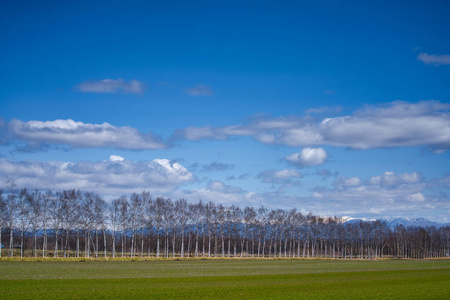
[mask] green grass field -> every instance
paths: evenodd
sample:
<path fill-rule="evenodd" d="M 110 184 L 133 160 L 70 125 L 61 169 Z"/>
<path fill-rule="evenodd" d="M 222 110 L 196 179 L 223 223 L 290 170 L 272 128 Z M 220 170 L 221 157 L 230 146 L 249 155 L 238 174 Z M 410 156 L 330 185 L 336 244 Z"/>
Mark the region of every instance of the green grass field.
<path fill-rule="evenodd" d="M 213 259 L 211 260 L 161 260 L 139 261 L 14 261 L 0 260 L 0 299 L 30 299 L 34 298 L 51 299 L 80 299 L 103 298 L 130 299 L 135 298 L 164 299 L 258 299 L 341 298 L 404 299 L 450 299 L 450 260 L 382 260 L 378 261 L 302 260 Z"/>

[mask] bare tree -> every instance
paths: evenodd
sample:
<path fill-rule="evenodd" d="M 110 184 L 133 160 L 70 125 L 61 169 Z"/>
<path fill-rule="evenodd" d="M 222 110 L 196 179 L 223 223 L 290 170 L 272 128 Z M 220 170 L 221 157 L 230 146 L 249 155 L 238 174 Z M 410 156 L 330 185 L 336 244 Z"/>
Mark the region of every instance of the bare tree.
<path fill-rule="evenodd" d="M 248 206 L 244 208 L 243 223 L 243 228 L 241 240 L 241 258 L 243 255 L 245 244 L 246 241 L 247 243 L 246 252 L 246 256 L 248 256 L 249 249 L 248 248 L 248 242 L 247 237 L 249 233 L 249 230 L 251 230 L 254 223 L 255 222 L 256 212 L 253 207 L 248 207 Z M 252 234 L 252 241 L 253 239 L 253 232 Z"/>
<path fill-rule="evenodd" d="M 140 195 L 141 201 L 140 200 L 141 205 L 140 209 L 138 213 L 139 222 L 141 234 L 141 257 L 143 257 L 144 253 L 144 230 L 147 225 L 149 230 L 150 229 L 151 221 L 150 211 L 152 206 L 152 201 L 151 197 L 150 192 L 143 191 Z M 149 235 L 149 245 L 150 243 L 150 233 Z"/>
<path fill-rule="evenodd" d="M 203 256 L 225 257 L 226 253 L 236 257 L 239 250 L 240 256 L 285 257 L 314 257 L 340 259 L 354 258 L 377 259 L 387 255 L 406 258 L 448 257 L 450 252 L 450 227 L 428 227 L 424 228 L 400 226 L 390 229 L 384 221 L 366 221 L 347 223 L 336 217 L 320 217 L 311 213 L 304 215 L 294 209 L 289 210 L 277 209 L 269 211 L 263 207 L 258 208 L 217 205 L 211 202 L 205 204 L 201 201 L 190 205 L 186 199 L 175 200 L 159 197 L 153 202 L 149 193 L 132 194 L 129 200 L 126 196 L 111 201 L 109 207 L 99 195 L 71 190 L 66 190 L 54 193 L 50 191 L 44 193 L 37 190 L 31 192 L 24 188 L 18 194 L 13 180 L 7 179 L 8 189 L 0 193 L 0 242 L 7 238 L 9 229 L 9 255 L 14 256 L 14 248 L 21 248 L 21 256 L 27 255 L 26 247 L 33 245 L 32 256 L 37 257 L 38 232 L 42 229 L 42 256 L 47 256 L 48 243 L 47 232 L 50 227 L 54 233 L 54 256 L 58 257 L 61 252 L 68 257 L 76 235 L 76 256 L 79 257 L 80 244 L 85 247 L 85 257 L 90 257 L 92 248 L 97 258 L 102 246 L 98 243 L 103 240 L 103 255 L 107 257 L 108 243 L 112 241 L 112 257 L 116 257 L 116 240 L 117 234 L 121 235 L 122 258 L 128 250 L 132 258 L 137 255 L 144 256 L 145 234 L 148 238 L 147 246 L 149 257 L 155 244 L 150 243 L 152 238 L 156 240 L 156 254 L 159 258 L 162 250 L 160 240 L 163 235 L 165 257 L 178 255 L 182 257 L 189 256 L 195 245 L 195 254 L 197 258 L 202 250 Z M 20 230 L 20 246 L 13 243 L 17 236 Z"/>
<path fill-rule="evenodd" d="M 221 256 L 222 258 L 225 257 L 225 242 L 224 235 L 226 224 L 226 208 L 222 205 L 220 204 L 217 208 L 217 218 L 216 218 L 218 226 L 219 233 L 221 240 Z"/>
<path fill-rule="evenodd" d="M 2 256 L 2 245 L 3 247 L 2 240 L 2 231 L 4 220 L 4 214 L 6 202 L 3 198 L 3 190 L 0 189 L 0 259 Z"/>
<path fill-rule="evenodd" d="M 101 231 L 103 235 L 103 247 L 104 257 L 106 257 L 106 217 L 107 219 L 106 212 L 107 203 L 98 195 L 95 195 L 94 202 L 94 219 L 95 239 L 96 243 L 95 244 L 95 252 L 96 258 L 98 257 L 99 245 L 99 239 L 98 232 Z"/>
<path fill-rule="evenodd" d="M 142 207 L 142 199 L 138 194 L 134 193 L 130 196 L 129 215 L 129 224 L 131 232 L 131 244 L 130 255 L 132 258 L 135 254 L 136 242 L 136 231 L 137 229 L 140 225 L 141 218 L 140 217 L 140 211 Z"/>
<path fill-rule="evenodd" d="M 127 196 L 123 196 L 119 198 L 119 222 L 121 226 L 121 256 L 124 257 L 124 251 L 126 251 L 127 250 L 123 248 L 126 244 L 126 232 L 129 220 L 129 216 L 128 212 L 129 204 L 128 199 L 125 197 Z"/>
<path fill-rule="evenodd" d="M 200 231 L 201 221 L 203 210 L 203 204 L 201 200 L 196 204 L 189 204 L 188 209 L 190 213 L 190 215 L 192 219 L 193 224 L 195 227 L 195 245 L 194 256 L 197 257 L 199 256 L 199 235 Z"/>
<path fill-rule="evenodd" d="M 173 222 L 173 204 L 171 200 L 169 199 L 164 199 L 163 204 L 163 219 L 165 239 L 165 257 L 168 258 L 169 256 L 169 228 L 174 230 L 175 232 L 175 228 Z"/>
<path fill-rule="evenodd" d="M 49 206 L 50 216 L 53 227 L 55 238 L 54 257 L 58 257 L 58 246 L 59 232 L 61 225 L 63 217 L 63 205 L 62 198 L 58 196 L 54 197 L 52 197 Z"/>
<path fill-rule="evenodd" d="M 119 224 L 120 208 L 120 199 L 114 199 L 109 205 L 109 219 L 112 230 L 112 257 L 115 258 L 116 254 L 116 231 Z"/>
<path fill-rule="evenodd" d="M 187 200 L 183 199 L 181 199 L 175 202 L 175 209 L 176 213 L 175 215 L 177 220 L 178 220 L 180 228 L 181 242 L 181 248 L 180 255 L 183 259 L 184 255 L 184 231 L 189 217 L 188 212 L 188 205 Z"/>
<path fill-rule="evenodd" d="M 19 212 L 19 206 L 16 188 L 16 185 L 14 179 L 8 177 L 4 180 L 7 187 L 8 193 L 5 206 L 4 205 L 5 218 L 8 222 L 7 226 L 9 227 L 10 231 L 9 252 L 9 256 L 13 258 L 14 252 L 13 253 L 14 245 L 14 232 L 15 220 Z"/>
<path fill-rule="evenodd" d="M 230 208 L 230 219 L 234 236 L 234 257 L 238 256 L 237 255 L 237 242 L 239 237 L 240 229 L 242 221 L 242 210 L 238 207 L 234 205 L 233 204 Z"/>
<path fill-rule="evenodd" d="M 80 205 L 79 201 L 82 197 L 80 191 L 70 190 L 66 190 L 61 192 L 57 193 L 57 197 L 60 198 L 61 204 L 61 221 L 62 229 L 65 233 L 64 241 L 65 240 L 63 250 L 63 256 L 68 258 L 69 254 L 69 248 L 70 230 L 76 225 L 78 225 L 78 218 L 79 214 L 77 213 L 80 209 Z"/>
<path fill-rule="evenodd" d="M 24 252 L 24 234 L 27 226 L 29 222 L 29 213 L 28 204 L 30 196 L 26 188 L 23 188 L 20 192 L 19 196 L 18 207 L 18 214 L 20 225 L 20 256 L 22 259 Z"/>
<path fill-rule="evenodd" d="M 42 213 L 42 198 L 43 200 L 41 193 L 37 190 L 29 194 L 29 197 L 27 197 L 27 206 L 29 209 L 29 220 L 32 227 L 34 237 L 33 250 L 34 257 L 37 257 L 37 231 L 39 227 Z"/>
<path fill-rule="evenodd" d="M 51 204 L 53 200 L 54 196 L 52 191 L 48 190 L 50 191 L 48 191 L 42 195 L 42 203 L 41 216 L 42 220 L 43 236 L 42 253 L 42 257 L 46 257 L 47 255 L 48 243 L 48 237 L 47 230 L 49 225 L 50 217 L 50 212 Z"/>
<path fill-rule="evenodd" d="M 157 240 L 156 253 L 156 257 L 159 258 L 160 256 L 160 231 L 162 226 L 163 220 L 163 214 L 165 202 L 165 199 L 161 197 L 156 198 L 155 206 L 155 210 L 154 208 L 155 213 L 154 215 L 156 228 Z"/>

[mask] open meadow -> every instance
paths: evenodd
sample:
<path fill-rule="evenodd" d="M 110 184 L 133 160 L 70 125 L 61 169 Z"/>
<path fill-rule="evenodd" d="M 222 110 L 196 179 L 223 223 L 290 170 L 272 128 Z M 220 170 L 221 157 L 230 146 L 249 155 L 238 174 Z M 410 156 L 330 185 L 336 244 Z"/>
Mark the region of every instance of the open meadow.
<path fill-rule="evenodd" d="M 375 261 L 359 260 L 299 260 L 277 259 L 192 259 L 190 260 L 150 260 L 102 261 L 98 260 L 86 261 L 22 261 L 4 260 L 0 261 L 0 299 L 86 299 L 97 298 L 206 299 L 242 299 L 247 298 L 260 299 L 339 298 L 359 298 L 450 299 L 450 260 L 379 260 Z"/>

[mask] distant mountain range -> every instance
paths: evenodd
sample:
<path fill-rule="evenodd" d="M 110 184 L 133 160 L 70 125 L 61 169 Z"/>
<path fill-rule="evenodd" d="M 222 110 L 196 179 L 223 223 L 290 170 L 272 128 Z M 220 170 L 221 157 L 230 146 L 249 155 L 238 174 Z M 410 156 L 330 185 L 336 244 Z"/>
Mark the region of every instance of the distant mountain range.
<path fill-rule="evenodd" d="M 450 223 L 438 223 L 430 221 L 424 218 L 404 218 L 396 217 L 394 218 L 382 218 L 378 219 L 378 220 L 386 222 L 389 227 L 393 229 L 394 228 L 399 225 L 403 225 L 405 227 L 424 227 L 433 226 L 437 228 L 448 226 L 450 226 Z M 366 222 L 372 222 L 376 220 L 372 220 L 356 219 L 349 218 L 345 219 L 344 217 L 344 222 L 347 223 L 357 223 L 361 221 Z"/>

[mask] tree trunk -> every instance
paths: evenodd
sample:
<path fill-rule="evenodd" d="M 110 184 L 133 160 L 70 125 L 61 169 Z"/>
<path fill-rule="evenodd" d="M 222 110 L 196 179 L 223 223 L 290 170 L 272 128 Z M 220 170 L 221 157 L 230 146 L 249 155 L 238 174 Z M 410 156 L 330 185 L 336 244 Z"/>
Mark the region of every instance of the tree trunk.
<path fill-rule="evenodd" d="M 132 229 L 131 240 L 131 245 L 130 254 L 131 258 L 133 257 L 133 253 L 134 241 L 134 234 Z"/>
<path fill-rule="evenodd" d="M 79 255 L 79 249 L 80 251 L 79 246 L 79 230 L 77 227 L 76 242 L 76 256 L 78 259 Z"/>
<path fill-rule="evenodd" d="M 23 254 L 24 238 L 24 229 L 22 225 L 21 232 L 21 250 L 20 254 L 21 258 L 23 258 Z"/>
<path fill-rule="evenodd" d="M 144 235 L 143 226 L 141 229 L 141 258 L 143 257 L 144 249 Z"/>
<path fill-rule="evenodd" d="M 184 229 L 182 226 L 181 231 L 181 252 L 180 254 L 182 259 L 184 256 Z"/>
<path fill-rule="evenodd" d="M 107 254 L 107 246 L 106 235 L 106 231 L 107 230 L 103 229 L 103 234 L 104 242 L 103 240 L 104 244 L 103 242 L 104 246 L 104 258 L 106 258 Z"/>
<path fill-rule="evenodd" d="M 115 258 L 116 252 L 116 235 L 115 230 L 113 230 L 112 243 L 112 257 Z"/>
<path fill-rule="evenodd" d="M 66 253 L 67 253 L 67 257 L 69 257 L 69 230 L 67 227 L 66 232 L 66 237 L 64 251 L 64 257 L 66 257 Z"/>
<path fill-rule="evenodd" d="M 222 233 L 221 238 L 221 247 L 222 245 L 221 253 L 222 259 L 225 255 L 225 250 L 224 237 Z"/>
<path fill-rule="evenodd" d="M 58 257 L 58 230 L 55 230 L 55 247 L 54 252 L 55 250 L 54 257 Z"/>
<path fill-rule="evenodd" d="M 191 249 L 191 235 L 189 231 L 188 232 L 188 242 L 187 255 L 188 259 L 190 257 Z"/>
<path fill-rule="evenodd" d="M 157 227 L 157 248 L 156 257 L 159 258 L 160 254 L 160 238 L 159 231 L 159 227 Z"/>
<path fill-rule="evenodd" d="M 44 258 L 46 256 L 47 246 L 48 246 L 47 243 L 47 233 L 45 225 L 44 228 L 44 233 L 43 244 L 42 257 Z"/>
<path fill-rule="evenodd" d="M 227 257 L 230 258 L 231 246 L 231 235 L 229 235 L 228 240 L 228 246 Z"/>
<path fill-rule="evenodd" d="M 98 257 L 98 248 L 99 250 L 98 241 L 98 233 L 96 228 L 95 233 L 95 237 L 96 241 L 95 246 L 95 255 L 97 259 Z"/>
<path fill-rule="evenodd" d="M 34 229 L 34 256 L 36 259 L 37 255 L 37 231 L 38 230 Z M 0 242 L 1 240 L 1 233 L 0 234 Z M 0 227 L 0 232 L 1 232 L 1 228 Z M 1 253 L 0 256 L 1 258 Z"/>
<path fill-rule="evenodd" d="M 10 255 L 8 256 L 13 257 L 13 235 L 14 235 L 13 222 L 12 218 L 11 217 L 10 224 Z"/>
<path fill-rule="evenodd" d="M 196 234 L 195 249 L 195 257 L 198 257 L 198 247 L 199 239 L 198 224 L 197 226 Z"/>
<path fill-rule="evenodd" d="M 122 230 L 121 245 L 121 255 L 123 259 L 124 256 L 124 233 L 125 229 Z"/>

